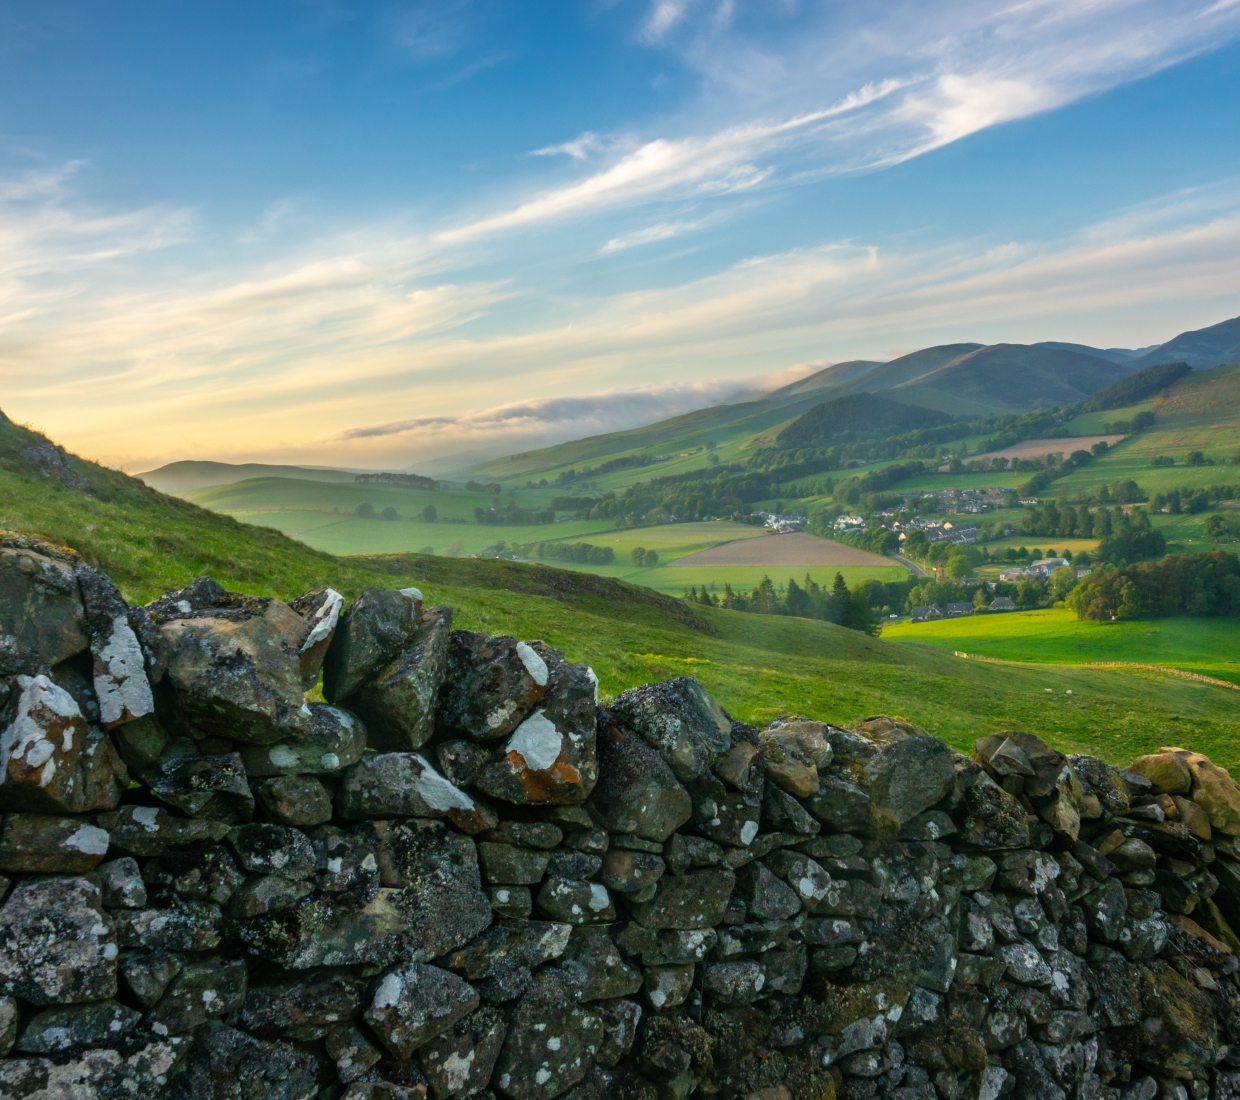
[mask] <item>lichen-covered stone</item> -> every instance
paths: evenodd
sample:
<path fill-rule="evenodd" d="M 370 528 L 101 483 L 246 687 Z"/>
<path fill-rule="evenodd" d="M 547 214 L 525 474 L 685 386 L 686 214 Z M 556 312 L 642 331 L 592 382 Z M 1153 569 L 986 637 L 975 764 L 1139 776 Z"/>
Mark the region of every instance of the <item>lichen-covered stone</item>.
<path fill-rule="evenodd" d="M 102 730 L 88 722 L 72 695 L 44 675 L 15 677 L 18 696 L 11 721 L 0 733 L 0 809 L 48 813 L 76 813 L 114 808 L 129 781 L 127 770 Z"/>
<path fill-rule="evenodd" d="M 325 1035 L 335 1026 L 348 1021 L 355 1016 L 363 1003 L 364 981 L 347 971 L 323 970 L 307 974 L 287 974 L 274 979 L 270 976 L 260 984 L 249 985 L 239 1021 L 250 1032 L 265 1037 L 287 1032 L 294 1038 L 305 1040 Z"/>
<path fill-rule="evenodd" d="M 549 1100 L 565 1092 L 589 1072 L 603 1043 L 603 1022 L 598 1010 L 590 1005 L 573 1004 L 567 979 L 550 978 L 535 986 L 522 998 L 512 1018 L 492 1080 L 500 1093 L 516 1100 Z"/>
<path fill-rule="evenodd" d="M 241 1009 L 246 997 L 247 972 L 244 960 L 206 957 L 189 960 L 172 981 L 147 1018 L 148 1025 L 152 1031 L 161 1036 L 183 1034 L 214 1020 L 222 1019 Z"/>
<path fill-rule="evenodd" d="M 130 857 L 122 857 L 100 866 L 98 876 L 102 892 L 102 901 L 105 908 L 141 909 L 145 907 L 147 902 L 147 891 L 137 861 Z"/>
<path fill-rule="evenodd" d="M 664 759 L 640 739 L 613 726 L 601 734 L 600 779 L 592 800 L 609 830 L 633 834 L 641 838 L 658 842 L 664 841 L 692 816 L 693 807 L 689 792 L 681 785 Z"/>
<path fill-rule="evenodd" d="M 223 919 L 219 906 L 211 902 L 184 901 L 165 909 L 148 909 L 133 911 L 117 911 L 113 915 L 117 941 L 122 947 L 151 949 L 163 951 L 188 952 L 210 951 L 219 947 L 222 937 L 221 930 Z"/>
<path fill-rule="evenodd" d="M 0 819 L 0 870 L 11 872 L 65 873 L 74 874 L 93 871 L 108 852 L 109 837 L 106 831 L 79 817 L 63 817 L 39 814 L 9 814 Z"/>
<path fill-rule="evenodd" d="M 0 911 L 0 995 L 16 996 L 35 1005 L 72 1004 L 109 998 L 116 994 L 118 946 L 111 920 L 103 912 L 99 887 L 83 878 L 47 878 L 24 881 L 14 887 Z"/>
<path fill-rule="evenodd" d="M 100 827 L 106 831 L 115 850 L 134 856 L 143 857 L 161 855 L 168 847 L 221 840 L 229 833 L 229 825 L 220 821 L 187 819 L 175 816 L 166 809 L 151 806 L 127 805 L 112 813 L 102 814 L 96 819 Z"/>
<path fill-rule="evenodd" d="M 254 793 L 266 816 L 279 824 L 303 827 L 309 827 L 329 822 L 334 814 L 331 796 L 320 780 L 313 776 L 304 775 L 275 776 L 258 785 Z"/>
<path fill-rule="evenodd" d="M 412 816 L 427 818 L 446 818 L 464 831 L 475 834 L 496 826 L 499 818 L 485 806 L 440 775 L 422 756 L 416 753 L 382 753 L 368 755 L 346 773 L 337 794 L 337 809 L 341 816 L 352 821 L 375 817 Z"/>
<path fill-rule="evenodd" d="M 26 1054 L 53 1054 L 123 1044 L 141 1019 L 141 1013 L 110 1000 L 88 1004 L 49 1008 L 34 1015 L 27 1023 L 17 1043 L 17 1049 Z"/>
<path fill-rule="evenodd" d="M 560 654 L 538 641 L 529 646 L 548 670 L 546 691 L 532 715 L 520 723 L 501 749 L 494 750 L 488 762 L 479 771 L 475 782 L 482 792 L 514 804 L 552 804 L 575 805 L 584 802 L 596 784 L 599 772 L 596 744 L 597 677 L 585 664 L 566 662 Z"/>
<path fill-rule="evenodd" d="M 419 1065 L 429 1081 L 431 1095 L 438 1100 L 456 1100 L 479 1093 L 488 1084 L 501 1049 L 507 1028 L 503 1017 L 494 1009 L 485 1007 L 467 1017 L 460 1019 L 449 1029 L 422 1045 L 418 1052 Z"/>
<path fill-rule="evenodd" d="M 310 713 L 302 694 L 299 651 L 303 633 L 303 620 L 289 606 L 277 600 L 257 600 L 220 591 L 211 597 L 209 606 L 194 607 L 187 598 L 165 607 L 152 605 L 168 661 L 157 702 L 161 715 L 202 735 L 218 736 L 255 744 L 272 744 L 298 734 L 308 725 Z"/>
<path fill-rule="evenodd" d="M 818 790 L 818 769 L 830 764 L 833 754 L 823 723 L 797 718 L 778 719 L 761 733 L 760 740 L 763 764 L 768 780 L 792 794 L 805 799 Z"/>
<path fill-rule="evenodd" d="M 869 790 L 875 828 L 894 831 L 944 797 L 953 788 L 955 775 L 951 750 L 940 741 L 928 737 L 910 737 L 887 746 L 864 766 L 864 770 L 869 779 Z"/>
<path fill-rule="evenodd" d="M 64 1061 L 35 1057 L 0 1062 L 0 1095 L 15 1100 L 158 1100 L 190 1049 L 190 1042 L 179 1037 L 150 1043 L 128 1056 L 114 1049 L 87 1050 L 79 1059 Z M 207 1100 L 207 1094 L 200 1093 L 192 1100 Z"/>
<path fill-rule="evenodd" d="M 480 740 L 509 736 L 530 714 L 549 688 L 550 670 L 545 661 L 531 645 L 508 638 L 456 630 L 450 636 L 448 662 L 448 685 L 441 697 L 436 719 L 437 729 L 442 736 L 465 736 Z"/>
<path fill-rule="evenodd" d="M 452 618 L 451 608 L 437 607 L 423 611 L 414 639 L 402 648 L 395 658 L 364 683 L 350 701 L 350 706 L 367 722 L 371 746 L 380 751 L 407 751 L 419 749 L 434 733 L 437 701 L 448 669 L 448 652 Z"/>
<path fill-rule="evenodd" d="M 344 604 L 344 596 L 330 588 L 318 588 L 292 601 L 290 607 L 303 618 L 303 632 L 298 652 L 300 673 L 303 686 L 307 690 L 313 687 L 317 680 L 327 651 L 334 636 Z"/>
<path fill-rule="evenodd" d="M 159 777 L 151 786 L 151 793 L 190 816 L 230 824 L 249 821 L 253 816 L 254 800 L 240 755 L 235 752 L 219 756 L 193 756 L 174 758 L 163 765 Z"/>
<path fill-rule="evenodd" d="M 676 776 L 683 781 L 696 779 L 709 767 L 714 758 L 731 747 L 731 719 L 693 677 L 684 677 L 653 684 L 646 684 L 622 693 L 610 707 L 613 718 L 623 726 L 636 732 L 663 756 Z"/>
<path fill-rule="evenodd" d="M 353 601 L 338 623 L 323 661 L 323 694 L 330 703 L 337 703 L 355 693 L 361 685 L 414 641 L 421 623 L 422 595 L 418 589 L 391 590 L 368 588 Z"/>
<path fill-rule="evenodd" d="M 450 1028 L 456 1021 L 474 1011 L 479 1005 L 478 993 L 467 982 L 450 971 L 431 965 L 413 963 L 389 972 L 380 981 L 364 1014 L 367 1021 L 395 1057 L 407 1060 L 428 1040 Z"/>
<path fill-rule="evenodd" d="M 158 1002 L 171 982 L 180 972 L 184 965 L 183 957 L 175 953 L 163 951 L 128 953 L 121 957 L 119 972 L 128 991 L 144 1006 L 150 1008 Z"/>
<path fill-rule="evenodd" d="M 564 878 L 556 875 L 546 877 L 537 896 L 536 903 L 539 909 L 553 920 L 575 925 L 615 919 L 615 909 L 609 892 L 603 884 Z"/>
<path fill-rule="evenodd" d="M 72 566 L 35 550 L 9 545 L 0 545 L 0 676 L 36 675 L 86 649 L 90 643 L 77 581 Z"/>
<path fill-rule="evenodd" d="M 238 746 L 247 775 L 253 778 L 269 776 L 314 775 L 336 773 L 357 763 L 367 747 L 367 729 L 356 716 L 340 708 L 319 704 L 308 704 L 308 722 L 296 737 L 273 744 Z"/>
<path fill-rule="evenodd" d="M 665 876 L 659 880 L 655 895 L 650 901 L 634 903 L 630 906 L 637 920 L 650 928 L 689 931 L 713 928 L 721 922 L 737 880 L 734 872 L 721 868 L 692 871 L 681 876 Z"/>
<path fill-rule="evenodd" d="M 146 670 L 146 659 L 140 641 L 129 620 L 129 609 L 118 591 L 105 574 L 91 566 L 79 564 L 76 573 L 91 641 L 94 691 L 100 712 L 99 721 L 106 730 L 154 714 L 154 698 Z"/>
<path fill-rule="evenodd" d="M 183 1069 L 174 1079 L 168 1093 L 168 1100 L 312 1100 L 318 1095 L 317 1067 L 313 1056 L 288 1043 L 260 1041 L 237 1029 L 227 1027 L 205 1029 L 197 1036 Z"/>

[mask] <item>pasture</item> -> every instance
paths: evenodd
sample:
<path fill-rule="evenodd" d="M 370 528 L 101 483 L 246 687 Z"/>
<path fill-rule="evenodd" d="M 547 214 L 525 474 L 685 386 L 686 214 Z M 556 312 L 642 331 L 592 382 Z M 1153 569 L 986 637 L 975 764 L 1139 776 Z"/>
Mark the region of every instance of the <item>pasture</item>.
<path fill-rule="evenodd" d="M 1073 665 L 1116 662 L 1151 664 L 1179 669 L 1240 684 L 1240 622 L 1223 618 L 1177 618 L 1123 621 L 1112 623 L 1078 622 L 1074 613 L 1062 608 L 997 614 L 985 614 L 924 623 L 900 622 L 884 627 L 884 639 L 915 643 L 1010 661 Z M 1235 702 L 1240 711 L 1240 695 Z"/>

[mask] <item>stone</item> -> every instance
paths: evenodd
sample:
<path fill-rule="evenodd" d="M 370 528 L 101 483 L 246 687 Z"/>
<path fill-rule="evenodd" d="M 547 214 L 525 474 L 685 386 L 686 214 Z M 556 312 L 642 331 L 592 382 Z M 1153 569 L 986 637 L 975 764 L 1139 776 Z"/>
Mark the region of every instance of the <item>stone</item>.
<path fill-rule="evenodd" d="M 11 1050 L 16 1040 L 20 1015 L 18 1004 L 15 998 L 9 997 L 0 997 L 0 1058 L 5 1057 Z"/>
<path fill-rule="evenodd" d="M 1101 814 L 1112 817 L 1127 814 L 1130 804 L 1129 795 L 1120 770 L 1092 756 L 1080 755 L 1070 755 L 1066 758 L 1074 770 L 1086 795 L 1096 797 Z"/>
<path fill-rule="evenodd" d="M 0 1062 L 0 1096 L 14 1100 L 58 1100 L 63 1097 L 75 1100 L 155 1099 L 174 1076 L 179 1066 L 188 1053 L 190 1044 L 179 1038 L 149 1043 L 127 1057 L 115 1049 L 86 1050 L 79 1058 L 66 1061 L 37 1057 Z M 201 1094 L 195 1100 L 207 1100 Z M 141 1092 L 136 1086 L 141 1081 Z"/>
<path fill-rule="evenodd" d="M 639 738 L 612 725 L 600 735 L 600 781 L 593 794 L 592 803 L 597 809 L 606 828 L 616 832 L 630 833 L 647 840 L 663 843 L 693 815 L 693 805 L 688 791 L 681 785 L 664 759 Z"/>
<path fill-rule="evenodd" d="M 303 632 L 298 652 L 299 671 L 303 687 L 308 690 L 314 687 L 318 679 L 326 653 L 334 636 L 344 604 L 344 596 L 330 588 L 318 588 L 290 602 L 290 607 L 303 618 Z"/>
<path fill-rule="evenodd" d="M 98 878 L 101 885 L 102 901 L 105 908 L 141 909 L 147 906 L 147 893 L 137 861 L 131 857 L 122 857 L 100 866 Z"/>
<path fill-rule="evenodd" d="M 494 1008 L 484 1007 L 471 1015 L 458 1020 L 453 1027 L 424 1044 L 418 1051 L 419 1064 L 429 1083 L 431 1095 L 438 1100 L 455 1100 L 476 1094 L 486 1087 L 500 1053 L 507 1027 L 503 1018 Z"/>
<path fill-rule="evenodd" d="M 352 695 L 403 650 L 414 642 L 422 622 L 422 595 L 417 589 L 392 590 L 368 588 L 357 597 L 340 619 L 323 660 L 323 696 L 330 703 L 337 703 Z"/>
<path fill-rule="evenodd" d="M 825 734 L 826 726 L 822 723 L 795 718 L 778 720 L 759 735 L 763 766 L 767 776 L 775 785 L 800 798 L 807 798 L 818 790 L 818 768 L 827 766 L 831 761 L 833 753 Z"/>
<path fill-rule="evenodd" d="M 231 824 L 250 821 L 254 810 L 254 798 L 247 781 L 241 757 L 237 752 L 219 756 L 196 756 L 172 759 L 162 766 L 160 776 L 151 786 L 152 793 L 162 800 L 191 816 Z"/>
<path fill-rule="evenodd" d="M 485 793 L 511 803 L 535 805 L 553 804 L 576 805 L 585 801 L 597 782 L 599 772 L 596 744 L 597 678 L 587 665 L 565 661 L 560 654 L 538 641 L 528 646 L 547 668 L 547 688 L 536 710 L 519 724 L 502 749 L 497 749 L 479 773 L 474 783 Z"/>
<path fill-rule="evenodd" d="M 469 981 L 478 981 L 487 978 L 498 971 L 534 967 L 563 955 L 568 946 L 573 929 L 571 924 L 518 920 L 498 921 L 468 944 L 447 954 L 439 962 L 450 969 L 462 971 Z"/>
<path fill-rule="evenodd" d="M 797 893 L 761 862 L 753 862 L 741 869 L 736 878 L 737 895 L 744 903 L 749 916 L 758 920 L 784 920 L 797 914 L 801 909 L 802 903 Z"/>
<path fill-rule="evenodd" d="M 518 848 L 508 844 L 481 842 L 478 846 L 478 854 L 485 881 L 494 884 L 528 885 L 540 882 L 546 870 L 549 856 L 543 852 Z"/>
<path fill-rule="evenodd" d="M 253 951 L 288 968 L 300 970 L 318 966 L 391 965 L 401 960 L 429 961 L 468 942 L 491 923 L 492 909 L 481 887 L 475 846 L 469 838 L 447 831 L 441 822 L 416 819 L 403 823 L 374 822 L 371 826 L 378 849 L 371 857 L 386 887 L 373 886 L 359 892 L 319 892 L 284 908 L 274 929 L 263 917 L 242 923 L 239 935 Z M 340 869 L 343 874 L 345 856 L 340 854 Z"/>
<path fill-rule="evenodd" d="M 678 1007 L 687 1000 L 692 990 L 695 976 L 696 968 L 693 963 L 687 964 L 651 966 L 643 966 L 643 987 L 648 1003 L 657 1011 Z"/>
<path fill-rule="evenodd" d="M 806 809 L 821 823 L 838 832 L 859 831 L 869 831 L 871 819 L 871 802 L 869 793 L 856 784 L 832 774 L 821 775 L 817 792 L 805 801 Z"/>
<path fill-rule="evenodd" d="M 926 736 L 909 738 L 889 745 L 869 761 L 864 769 L 869 779 L 869 791 L 875 828 L 897 832 L 900 827 L 945 797 L 954 786 L 955 774 L 952 751 L 939 740 Z"/>
<path fill-rule="evenodd" d="M 290 1044 L 260 1041 L 232 1027 L 205 1028 L 197 1037 L 183 1069 L 167 1092 L 168 1100 L 311 1100 L 319 1093 L 314 1057 Z"/>
<path fill-rule="evenodd" d="M 245 745 L 239 747 L 246 774 L 252 778 L 286 775 L 316 775 L 337 773 L 357 763 L 367 747 L 367 729 L 356 716 L 340 708 L 319 704 L 309 704 L 307 723 L 296 737 L 268 745 Z"/>
<path fill-rule="evenodd" d="M 768 827 L 800 836 L 815 836 L 821 829 L 821 824 L 804 809 L 799 801 L 790 794 L 775 786 L 771 785 L 766 787 L 762 803 L 762 823 Z M 814 792 L 818 787 L 818 782 L 815 777 Z"/>
<path fill-rule="evenodd" d="M 408 1059 L 428 1040 L 450 1028 L 456 1021 L 474 1011 L 479 1005 L 479 995 L 468 983 L 448 970 L 422 963 L 411 963 L 387 973 L 379 983 L 364 1016 L 388 1049 L 399 1059 Z"/>
<path fill-rule="evenodd" d="M 303 1040 L 324 1036 L 336 1025 L 348 1022 L 363 1004 L 364 981 L 348 972 L 325 970 L 304 974 L 282 974 L 276 979 L 248 987 L 239 1021 L 250 1032 L 267 1038 L 283 1032 Z"/>
<path fill-rule="evenodd" d="M 1204 810 L 1212 829 L 1229 836 L 1240 836 L 1240 790 L 1225 769 L 1213 764 L 1207 757 L 1197 753 L 1186 753 L 1183 758 L 1192 776 L 1192 802 Z"/>
<path fill-rule="evenodd" d="M 129 609 L 117 589 L 101 570 L 81 563 L 75 570 L 84 608 L 86 625 L 91 637 L 93 687 L 99 710 L 100 725 L 109 730 L 154 713 L 154 698 L 146 670 L 146 661 L 140 641 L 129 620 Z"/>
<path fill-rule="evenodd" d="M 689 931 L 710 929 L 721 923 L 737 879 L 733 872 L 722 867 L 692 871 L 680 876 L 665 876 L 659 880 L 654 898 L 648 901 L 630 903 L 630 908 L 637 920 L 650 928 Z"/>
<path fill-rule="evenodd" d="M 498 916 L 507 918 L 524 919 L 529 917 L 533 909 L 533 896 L 528 886 L 491 886 L 487 891 L 493 909 Z"/>
<path fill-rule="evenodd" d="M 130 1038 L 130 1034 L 141 1019 L 141 1013 L 110 1000 L 95 1003 L 51 1008 L 35 1014 L 27 1023 L 17 1043 L 17 1050 L 29 1054 L 56 1054 L 124 1043 Z"/>
<path fill-rule="evenodd" d="M 287 605 L 276 599 L 260 600 L 220 591 L 209 598 L 211 606 L 194 607 L 191 600 L 178 601 L 191 609 L 150 606 L 167 653 L 167 668 L 156 702 L 161 718 L 204 736 L 216 736 L 254 744 L 273 744 L 302 732 L 311 715 L 303 697 L 299 652 L 304 628 L 301 617 Z"/>
<path fill-rule="evenodd" d="M 19 675 L 14 679 L 18 695 L 12 721 L 0 733 L 0 809 L 41 813 L 77 813 L 115 808 L 129 781 L 127 770 L 101 728 L 88 723 L 74 697 L 43 674 L 32 676 Z"/>
<path fill-rule="evenodd" d="M 963 813 L 960 834 L 963 840 L 981 849 L 998 849 L 1023 848 L 1029 844 L 1030 832 L 1026 812 L 1020 802 L 1001 788 L 984 772 L 972 765 L 976 771 L 957 773 L 957 782 L 964 785 L 960 808 Z"/>
<path fill-rule="evenodd" d="M 593 1005 L 572 1004 L 569 980 L 551 978 L 535 985 L 521 1000 L 513 1016 L 492 1079 L 500 1093 L 516 1100 L 549 1100 L 565 1092 L 589 1073 L 604 1039 L 602 1017 Z"/>
<path fill-rule="evenodd" d="M 1018 983 L 1035 986 L 1049 986 L 1053 977 L 1051 969 L 1039 953 L 1031 944 L 1024 942 L 1016 942 L 995 947 L 995 955 L 1006 963 L 1008 976 Z"/>
<path fill-rule="evenodd" d="M 271 778 L 255 787 L 256 798 L 266 815 L 279 824 L 303 827 L 310 827 L 330 821 L 334 813 L 331 797 L 321 781 L 314 776 L 302 775 L 290 775 Z"/>
<path fill-rule="evenodd" d="M 127 805 L 115 812 L 99 815 L 97 822 L 109 835 L 112 848 L 132 856 L 145 857 L 160 855 L 170 847 L 221 840 L 229 833 L 229 825 L 220 821 L 177 818 L 162 807 Z"/>
<path fill-rule="evenodd" d="M 554 849 L 560 844 L 564 836 L 563 830 L 552 822 L 538 821 L 527 822 L 517 821 L 502 821 L 494 830 L 482 836 L 479 840 L 508 844 L 520 847 L 542 849 Z"/>
<path fill-rule="evenodd" d="M 336 1061 L 337 1075 L 343 1084 L 348 1084 L 362 1077 L 374 1066 L 382 1060 L 382 1053 L 358 1028 L 349 1024 L 340 1024 L 330 1029 L 326 1037 L 325 1048 L 328 1056 Z"/>
<path fill-rule="evenodd" d="M 611 849 L 602 858 L 602 882 L 608 889 L 626 896 L 642 894 L 655 884 L 667 869 L 664 860 L 656 855 L 639 851 L 620 849 Z"/>
<path fill-rule="evenodd" d="M 121 957 L 119 972 L 128 990 L 143 1006 L 150 1008 L 158 1002 L 171 982 L 183 968 L 184 960 L 180 955 L 171 952 L 155 951 L 150 952 L 125 954 Z"/>
<path fill-rule="evenodd" d="M 223 918 L 219 906 L 213 903 L 197 901 L 184 901 L 171 908 L 115 912 L 113 916 L 118 944 L 123 947 L 182 952 L 210 951 L 219 947 L 222 937 L 221 929 Z"/>
<path fill-rule="evenodd" d="M 628 1054 L 635 1041 L 642 1016 L 642 1008 L 636 1001 L 620 998 L 597 1005 L 603 1022 L 604 1032 L 603 1043 L 596 1056 L 598 1065 L 614 1067 Z"/>
<path fill-rule="evenodd" d="M 729 749 L 715 758 L 711 766 L 713 773 L 722 781 L 735 789 L 744 789 L 747 785 L 751 766 L 759 751 L 757 747 L 746 741 L 735 741 Z"/>
<path fill-rule="evenodd" d="M 16 996 L 35 1005 L 72 1004 L 111 998 L 117 991 L 117 935 L 101 908 L 101 893 L 98 887 L 84 878 L 48 878 L 23 881 L 14 886 L 0 911 L 0 996 Z"/>
<path fill-rule="evenodd" d="M 1175 751 L 1163 751 L 1158 753 L 1139 756 L 1129 764 L 1127 771 L 1135 775 L 1144 777 L 1158 790 L 1168 794 L 1188 795 L 1192 787 L 1193 778 L 1183 754 Z"/>
<path fill-rule="evenodd" d="M 1201 840 L 1208 841 L 1212 839 L 1212 827 L 1208 813 L 1197 803 L 1180 796 L 1171 796 L 1178 813 L 1178 819 L 1182 822 L 1192 835 Z"/>
<path fill-rule="evenodd" d="M 998 883 L 1010 890 L 1031 896 L 1042 893 L 1061 873 L 1060 865 L 1048 854 L 1027 849 L 1001 854 L 998 859 Z"/>
<path fill-rule="evenodd" d="M 792 931 L 792 922 L 785 920 L 770 920 L 737 925 L 725 926 L 718 935 L 718 941 L 714 956 L 721 961 L 764 953 L 784 945 Z"/>
<path fill-rule="evenodd" d="M 478 740 L 510 736 L 529 715 L 548 690 L 550 671 L 545 661 L 531 645 L 509 638 L 455 630 L 449 640 L 447 687 L 440 699 L 436 717 L 436 729 L 442 737 L 463 736 Z"/>
<path fill-rule="evenodd" d="M 591 1001 L 610 1000 L 635 993 L 642 988 L 642 975 L 638 970 L 628 964 L 611 937 L 609 927 L 578 925 L 573 928 L 568 947 L 558 969 L 572 980 L 578 1000 Z"/>
<path fill-rule="evenodd" d="M 536 899 L 536 906 L 553 920 L 576 925 L 594 922 L 613 921 L 616 915 L 615 908 L 607 888 L 602 884 L 550 875 L 544 881 Z"/>
<path fill-rule="evenodd" d="M 86 631 L 84 611 L 76 578 L 72 566 L 34 549 L 14 546 L 7 540 L 0 547 L 0 676 L 23 675 L 34 676 L 88 648 L 90 639 Z"/>
<path fill-rule="evenodd" d="M 187 962 L 170 984 L 164 994 L 147 1017 L 147 1024 L 154 1033 L 161 1036 L 185 1034 L 213 1020 L 222 1019 L 241 1009 L 246 997 L 247 973 L 244 960 L 207 957 Z"/>
<path fill-rule="evenodd" d="M 631 922 L 616 938 L 616 942 L 630 955 L 641 957 L 646 966 L 682 965 L 703 961 L 719 942 L 719 935 L 713 928 L 699 931 L 657 930 L 645 926 L 637 922 Z"/>
<path fill-rule="evenodd" d="M 617 697 L 610 708 L 614 720 L 624 727 L 633 730 L 662 755 L 678 779 L 688 781 L 701 777 L 715 757 L 731 748 L 731 719 L 692 676 L 631 688 Z"/>
<path fill-rule="evenodd" d="M 250 824 L 231 829 L 228 839 L 240 862 L 241 867 L 248 872 L 262 874 L 277 874 L 296 881 L 309 877 L 316 869 L 316 855 L 310 842 L 299 830 L 286 826 L 271 824 Z"/>
<path fill-rule="evenodd" d="M 350 705 L 367 723 L 371 746 L 380 751 L 407 751 L 419 749 L 434 733 L 438 697 L 447 673 L 452 614 L 451 608 L 437 607 L 423 611 L 415 635 L 392 660 L 364 682 L 350 700 Z"/>
<path fill-rule="evenodd" d="M 423 757 L 416 753 L 377 753 L 368 755 L 346 772 L 336 796 L 337 811 L 348 821 L 376 817 L 411 816 L 426 818 L 446 818 L 463 831 L 474 834 L 493 828 L 498 822 L 498 816 L 435 771 Z"/>
<path fill-rule="evenodd" d="M 93 871 L 107 854 L 110 839 L 106 831 L 79 818 L 36 814 L 14 814 L 3 816 L 0 834 L 0 870 L 11 872 L 29 872 L 77 874 Z"/>

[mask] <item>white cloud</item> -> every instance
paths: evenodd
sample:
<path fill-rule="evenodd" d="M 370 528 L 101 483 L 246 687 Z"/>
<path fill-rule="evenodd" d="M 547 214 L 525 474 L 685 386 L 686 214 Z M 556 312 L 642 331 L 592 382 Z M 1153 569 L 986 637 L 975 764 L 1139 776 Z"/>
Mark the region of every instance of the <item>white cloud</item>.
<path fill-rule="evenodd" d="M 600 251 L 605 255 L 643 245 L 670 239 L 701 228 L 705 222 L 700 221 L 682 221 L 659 223 L 610 239 Z"/>
<path fill-rule="evenodd" d="M 537 156 L 543 156 L 566 155 L 575 160 L 584 160 L 604 147 L 598 135 L 592 132 L 585 132 L 575 139 L 571 141 L 534 150 L 530 155 Z"/>

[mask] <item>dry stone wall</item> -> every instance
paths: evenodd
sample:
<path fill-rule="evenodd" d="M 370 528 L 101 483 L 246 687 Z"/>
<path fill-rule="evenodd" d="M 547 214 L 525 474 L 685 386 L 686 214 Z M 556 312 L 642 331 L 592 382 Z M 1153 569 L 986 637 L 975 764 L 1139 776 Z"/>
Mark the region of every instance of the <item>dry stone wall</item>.
<path fill-rule="evenodd" d="M 1064 756 L 1027 732 L 983 737 L 967 758 L 903 721 L 879 716 L 849 730 L 790 715 L 761 730 L 734 719 L 690 677 L 641 686 L 600 707 L 595 673 L 541 643 L 453 630 L 450 609 L 425 607 L 418 590 L 367 590 L 349 605 L 329 588 L 288 603 L 227 592 L 206 577 L 145 607 L 128 607 L 105 576 L 66 552 L 11 538 L 0 551 L 0 1097 L 28 1100 L 301 1100 L 500 1097 L 516 1100 L 677 1100 L 689 1096 L 767 1100 L 1229 1100 L 1240 1095 L 1240 942 L 1240 792 L 1225 771 L 1195 752 L 1170 747 L 1120 770 L 1089 756 Z M 325 703 L 306 702 L 320 675 Z"/>

